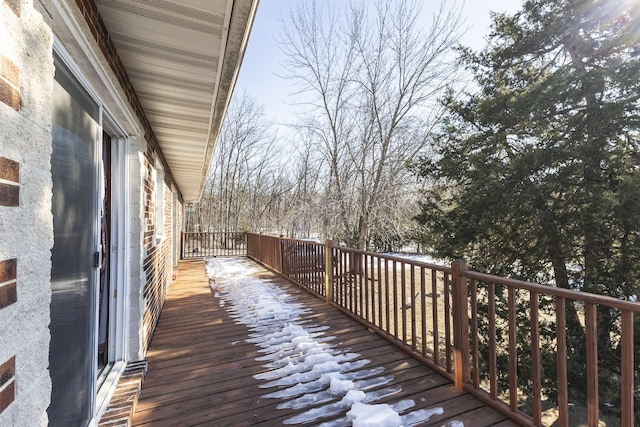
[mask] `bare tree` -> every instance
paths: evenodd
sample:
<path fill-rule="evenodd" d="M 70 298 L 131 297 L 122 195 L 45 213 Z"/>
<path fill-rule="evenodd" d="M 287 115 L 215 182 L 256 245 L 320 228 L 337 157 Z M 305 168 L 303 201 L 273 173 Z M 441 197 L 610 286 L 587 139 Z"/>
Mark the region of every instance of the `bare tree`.
<path fill-rule="evenodd" d="M 329 168 L 328 185 L 333 196 L 327 199 L 328 203 L 325 207 L 331 214 L 331 208 L 336 212 L 332 217 L 339 220 L 344 231 L 350 227 L 347 191 L 349 184 L 345 183 L 344 164 L 348 146 L 353 134 L 353 117 L 351 103 L 353 92 L 352 76 L 356 73 L 353 69 L 356 52 L 353 43 L 349 44 L 344 32 L 338 13 L 333 9 L 318 9 L 314 1 L 308 6 L 299 5 L 290 17 L 290 27 L 285 26 L 282 45 L 287 58 L 287 65 L 290 72 L 289 78 L 293 78 L 301 88 L 299 94 L 310 97 L 303 120 L 304 133 L 311 136 L 307 143 L 309 150 L 318 150 Z"/>
<path fill-rule="evenodd" d="M 261 219 L 274 196 L 283 191 L 275 189 L 280 184 L 277 178 L 279 171 L 278 150 L 275 149 L 276 142 L 271 123 L 265 118 L 262 107 L 248 94 L 244 93 L 233 99 L 224 121 L 210 168 L 204 194 L 201 203 L 208 214 L 205 220 L 210 229 L 232 231 L 244 229 L 259 230 L 261 226 Z"/>
<path fill-rule="evenodd" d="M 430 132 L 441 114 L 437 101 L 454 69 L 450 52 L 457 43 L 460 24 L 460 10 L 449 8 L 443 0 L 428 29 L 422 29 L 418 20 L 422 4 L 415 2 L 377 2 L 374 12 L 366 9 L 364 4 L 351 5 L 345 13 L 329 7 L 321 8 L 316 2 L 301 4 L 291 14 L 285 28 L 282 42 L 289 78 L 295 81 L 299 90 L 297 94 L 308 108 L 302 114 L 300 125 L 312 138 L 308 148 L 319 152 L 326 170 L 323 210 L 323 216 L 330 219 L 328 227 L 332 236 L 358 248 L 367 248 L 372 227 L 388 229 L 383 223 L 396 219 L 397 205 L 403 201 L 409 178 L 404 164 L 425 149 Z"/>
<path fill-rule="evenodd" d="M 291 191 L 284 207 L 283 223 L 285 224 L 285 235 L 296 238 L 317 238 L 327 233 L 323 233 L 323 219 L 320 214 L 322 212 L 321 205 L 322 201 L 320 197 L 320 184 L 323 179 L 322 157 L 316 151 L 309 149 L 309 144 L 312 138 L 308 133 L 295 135 L 301 143 L 297 147 L 295 141 L 291 141 L 290 146 L 295 147 L 295 157 L 293 158 L 290 179 L 292 183 Z"/>

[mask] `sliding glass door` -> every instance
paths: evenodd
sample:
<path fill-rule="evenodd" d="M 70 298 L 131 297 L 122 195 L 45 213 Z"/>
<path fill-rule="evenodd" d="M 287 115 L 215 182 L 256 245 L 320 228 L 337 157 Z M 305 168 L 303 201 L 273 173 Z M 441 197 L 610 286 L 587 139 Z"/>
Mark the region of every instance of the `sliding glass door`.
<path fill-rule="evenodd" d="M 99 181 L 101 146 L 100 108 L 87 93 L 60 59 L 55 57 L 56 70 L 53 94 L 54 112 L 53 116 L 52 167 L 53 190 L 52 205 L 54 232 L 54 245 L 52 251 L 51 283 L 52 287 L 51 318 L 50 372 L 52 379 L 52 396 L 48 413 L 51 426 L 84 426 L 92 419 L 94 407 L 97 349 L 97 313 L 101 256 L 100 243 Z"/>

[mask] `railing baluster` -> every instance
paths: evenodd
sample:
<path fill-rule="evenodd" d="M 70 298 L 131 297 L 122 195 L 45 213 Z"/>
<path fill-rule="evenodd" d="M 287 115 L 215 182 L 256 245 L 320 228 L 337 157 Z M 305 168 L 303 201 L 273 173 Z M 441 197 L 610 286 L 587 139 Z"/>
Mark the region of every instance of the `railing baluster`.
<path fill-rule="evenodd" d="M 308 242 L 307 245 L 307 258 L 306 262 L 308 267 L 307 276 L 307 282 L 306 287 L 313 290 L 313 291 L 322 296 L 324 295 L 324 289 L 323 282 L 319 282 L 318 272 L 321 267 L 321 263 L 318 261 L 319 253 L 319 247 L 316 243 Z"/>
<path fill-rule="evenodd" d="M 415 266 L 412 264 L 410 264 L 410 287 L 411 293 L 410 297 L 411 323 L 411 346 L 413 351 L 415 351 L 417 347 L 417 334 L 416 323 L 417 301 L 417 297 L 415 287 L 416 287 L 415 278 Z"/>
<path fill-rule="evenodd" d="M 350 297 L 349 282 L 347 263 L 347 253 L 341 249 L 340 256 L 341 254 L 341 261 L 340 265 L 341 267 L 342 289 L 342 300 L 343 298 L 342 306 L 346 308 L 348 307 L 350 303 L 349 301 Z"/>
<path fill-rule="evenodd" d="M 471 289 L 471 301 L 470 299 L 471 307 L 471 343 L 472 347 L 471 349 L 473 364 L 472 368 L 473 370 L 472 374 L 474 388 L 478 389 L 480 384 L 479 371 L 479 347 L 478 330 L 477 287 L 477 281 L 473 278 L 470 283 Z"/>
<path fill-rule="evenodd" d="M 340 261 L 339 268 L 340 266 L 341 288 L 341 305 L 346 308 L 348 304 L 348 291 L 347 286 L 346 267 L 346 255 L 344 251 L 340 249 Z"/>
<path fill-rule="evenodd" d="M 383 302 L 382 279 L 382 270 L 381 272 L 382 264 L 382 258 L 378 256 L 377 258 L 377 265 L 378 297 L 378 322 L 377 326 L 382 328 L 383 324 L 383 306 L 384 302 Z"/>
<path fill-rule="evenodd" d="M 488 318 L 489 352 L 488 357 L 489 363 L 490 399 L 497 400 L 497 364 L 496 341 L 496 316 L 495 293 L 495 284 L 491 282 L 487 284 L 488 286 Z"/>
<path fill-rule="evenodd" d="M 370 320 L 369 313 L 369 289 L 368 266 L 368 254 L 365 254 L 363 262 L 364 264 L 364 271 L 362 276 L 364 276 L 361 280 L 365 286 L 363 286 L 364 290 L 363 297 L 365 310 L 364 311 L 364 316 L 363 316 L 366 320 Z"/>
<path fill-rule="evenodd" d="M 349 295 L 350 289 L 349 291 L 348 263 L 347 254 L 345 250 L 341 250 L 341 275 L 343 298 L 343 302 L 342 307 L 348 308 L 350 303 L 349 300 Z"/>
<path fill-rule="evenodd" d="M 385 326 L 385 330 L 389 331 L 391 330 L 390 321 L 390 307 L 389 284 L 389 260 L 385 260 L 384 267 L 385 270 L 384 275 L 385 302 L 386 313 L 385 314 L 386 323 Z"/>
<path fill-rule="evenodd" d="M 427 357 L 427 326 L 426 303 L 426 270 L 424 266 L 420 266 L 420 291 L 421 297 L 420 301 L 421 313 L 422 342 L 422 346 L 421 353 L 423 357 Z"/>
<path fill-rule="evenodd" d="M 556 328 L 557 368 L 558 408 L 559 412 L 558 427 L 568 427 L 568 395 L 567 372 L 567 358 L 566 335 L 566 303 L 565 299 L 561 297 L 556 297 Z"/>
<path fill-rule="evenodd" d="M 532 371 L 532 416 L 535 426 L 542 426 L 541 414 L 542 410 L 541 401 L 541 395 L 542 391 L 541 382 L 541 354 L 540 349 L 538 293 L 531 291 L 530 297 L 531 347 Z"/>
<path fill-rule="evenodd" d="M 407 308 L 406 287 L 406 277 L 405 262 L 400 262 L 401 278 L 401 308 L 402 330 L 402 342 L 407 343 L 407 317 L 406 312 Z"/>
<path fill-rule="evenodd" d="M 351 290 L 350 295 L 350 310 L 355 313 L 357 312 L 359 302 L 357 298 L 358 296 L 358 277 L 356 271 L 357 263 L 354 262 L 354 253 L 350 251 L 350 263 L 349 267 L 350 271 L 350 280 L 351 278 L 350 287 Z"/>
<path fill-rule="evenodd" d="M 301 278 L 303 278 L 304 274 L 303 253 L 300 253 L 303 249 L 302 245 L 298 242 L 296 242 L 292 245 L 295 252 L 296 258 L 294 268 L 294 276 L 299 283 L 301 282 Z"/>
<path fill-rule="evenodd" d="M 440 342 L 439 334 L 438 297 L 437 276 L 436 272 L 432 270 L 431 276 L 432 294 L 432 312 L 433 334 L 433 358 L 436 363 L 440 365 L 440 354 L 439 350 Z M 443 282 L 444 284 L 444 277 Z"/>
<path fill-rule="evenodd" d="M 392 310 L 393 308 L 394 326 L 394 336 L 397 337 L 399 336 L 398 331 L 398 301 L 397 276 L 397 272 L 396 261 L 392 261 L 392 265 L 393 293 L 393 305 Z"/>
<path fill-rule="evenodd" d="M 451 340 L 451 312 L 450 301 L 451 279 L 450 275 L 445 274 L 444 289 L 444 316 L 445 338 L 445 344 L 446 368 L 448 372 L 452 372 L 451 349 L 452 345 Z"/>
<path fill-rule="evenodd" d="M 376 318 L 377 316 L 377 308 L 376 301 L 377 297 L 376 292 L 376 259 L 378 258 L 370 254 L 368 262 L 368 274 L 367 278 L 370 306 L 370 319 L 371 323 L 375 325 L 377 322 Z"/>
<path fill-rule="evenodd" d="M 599 411 L 598 404 L 599 399 L 598 392 L 598 372 L 597 365 L 598 361 L 597 348 L 597 308 L 595 304 L 587 303 L 585 309 L 585 324 L 587 344 L 587 401 L 588 423 L 593 426 L 598 425 Z"/>
<path fill-rule="evenodd" d="M 298 246 L 299 246 L 300 270 L 300 282 L 303 286 L 308 287 L 309 281 L 309 265 L 310 257 L 309 248 L 303 243 L 299 243 Z"/>
<path fill-rule="evenodd" d="M 302 267 L 301 276 L 301 282 L 305 287 L 309 287 L 310 283 L 310 275 L 309 277 L 310 269 L 310 260 L 311 262 L 310 253 L 310 248 L 304 243 L 300 243 L 300 259 Z"/>
<path fill-rule="evenodd" d="M 310 285 L 314 288 L 316 292 L 322 295 L 324 293 L 323 288 L 319 287 L 318 272 L 319 265 L 317 260 L 319 255 L 318 248 L 317 246 L 312 246 L 312 255 L 309 261 L 309 269 L 310 267 L 309 275 Z"/>
<path fill-rule="evenodd" d="M 299 246 L 300 253 L 301 271 L 300 276 L 301 278 L 300 283 L 305 287 L 312 289 L 311 285 L 310 274 L 310 269 L 311 255 L 312 251 L 310 247 L 305 243 L 300 243 Z"/>
<path fill-rule="evenodd" d="M 508 335 L 509 357 L 509 400 L 511 411 L 515 412 L 517 409 L 518 390 L 517 389 L 517 339 L 516 332 L 517 328 L 516 321 L 516 313 L 515 290 L 513 287 L 508 287 Z"/>

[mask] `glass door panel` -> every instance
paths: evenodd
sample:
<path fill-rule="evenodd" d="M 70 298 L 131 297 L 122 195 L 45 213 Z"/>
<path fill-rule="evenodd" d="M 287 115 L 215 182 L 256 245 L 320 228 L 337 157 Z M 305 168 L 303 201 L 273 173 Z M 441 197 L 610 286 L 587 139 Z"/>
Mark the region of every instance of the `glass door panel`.
<path fill-rule="evenodd" d="M 53 116 L 52 159 L 51 163 L 53 184 L 52 208 L 54 231 L 51 278 L 52 291 L 51 312 L 51 340 L 49 361 L 52 380 L 52 396 L 48 413 L 51 426 L 83 426 L 89 422 L 93 414 L 95 387 L 97 340 L 96 335 L 96 320 L 99 241 L 98 182 L 98 150 L 100 139 L 99 108 L 56 55 L 55 60 L 56 69 L 53 96 L 54 111 Z"/>
<path fill-rule="evenodd" d="M 101 261 L 99 278 L 98 313 L 98 333 L 97 362 L 97 372 L 99 376 L 104 372 L 110 361 L 109 348 L 109 322 L 111 286 L 111 279 L 110 275 L 111 269 L 111 223 L 111 180 L 111 138 L 109 133 L 102 131 L 102 147 L 100 173 L 101 184 L 100 201 L 100 235 Z"/>

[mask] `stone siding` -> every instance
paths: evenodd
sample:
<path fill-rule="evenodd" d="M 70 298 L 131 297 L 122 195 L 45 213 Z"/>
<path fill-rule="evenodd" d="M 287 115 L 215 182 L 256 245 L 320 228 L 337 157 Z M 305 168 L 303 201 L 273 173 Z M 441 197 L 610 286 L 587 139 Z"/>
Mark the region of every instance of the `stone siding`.
<path fill-rule="evenodd" d="M 52 57 L 52 33 L 48 23 L 41 13 L 41 3 L 30 0 L 0 0 L 0 111 L 0 213 L 0 345 L 0 426 L 46 426 L 48 421 L 46 411 L 50 401 L 51 385 L 48 369 L 50 318 L 48 308 L 51 300 L 50 279 L 50 251 L 53 244 L 53 227 L 51 211 L 51 194 L 52 188 L 50 168 L 51 146 L 51 91 L 54 73 Z"/>

